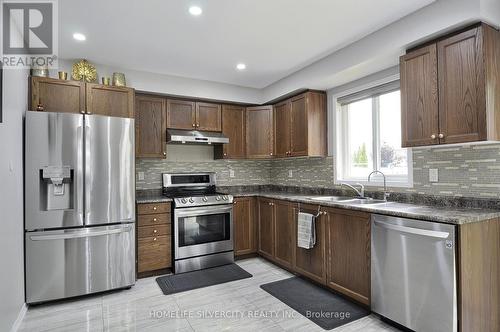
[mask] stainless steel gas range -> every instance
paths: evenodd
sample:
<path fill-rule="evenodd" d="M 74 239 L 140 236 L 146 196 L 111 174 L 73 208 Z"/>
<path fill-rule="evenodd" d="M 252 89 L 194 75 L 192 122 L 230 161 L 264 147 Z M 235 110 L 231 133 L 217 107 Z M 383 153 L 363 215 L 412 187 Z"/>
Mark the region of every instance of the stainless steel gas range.
<path fill-rule="evenodd" d="M 215 173 L 164 173 L 162 177 L 163 183 L 163 194 L 173 199 L 174 205 L 173 217 L 174 235 L 174 273 L 180 273 L 228 264 L 234 262 L 233 241 L 233 199 L 231 195 L 216 193 L 216 178 Z"/>

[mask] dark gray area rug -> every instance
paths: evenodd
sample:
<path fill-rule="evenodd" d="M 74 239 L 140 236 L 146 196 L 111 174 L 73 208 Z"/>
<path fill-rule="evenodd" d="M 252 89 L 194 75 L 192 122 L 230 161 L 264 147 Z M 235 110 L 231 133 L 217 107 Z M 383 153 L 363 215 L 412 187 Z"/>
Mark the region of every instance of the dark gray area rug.
<path fill-rule="evenodd" d="M 262 285 L 260 287 L 310 320 L 327 331 L 361 318 L 370 314 L 368 310 L 359 305 L 299 277 L 290 278 Z"/>
<path fill-rule="evenodd" d="M 191 272 L 179 274 L 169 275 L 156 278 L 158 284 L 165 295 L 167 295 L 181 292 L 214 285 L 251 277 L 253 276 L 235 263 Z"/>

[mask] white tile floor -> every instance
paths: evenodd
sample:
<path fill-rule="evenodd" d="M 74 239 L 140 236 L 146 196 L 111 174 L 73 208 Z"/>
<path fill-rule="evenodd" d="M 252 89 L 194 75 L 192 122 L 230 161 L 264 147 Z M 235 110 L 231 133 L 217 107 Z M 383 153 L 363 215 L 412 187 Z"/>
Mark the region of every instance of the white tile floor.
<path fill-rule="evenodd" d="M 290 277 L 290 273 L 260 258 L 252 258 L 236 262 L 254 277 L 237 281 L 167 296 L 163 295 L 154 278 L 141 279 L 130 289 L 80 299 L 30 307 L 22 324 L 20 331 L 154 331 L 321 331 L 324 330 L 261 289 L 258 285 Z M 398 331 L 382 322 L 377 316 L 371 315 L 333 330 L 337 332 L 368 331 Z"/>

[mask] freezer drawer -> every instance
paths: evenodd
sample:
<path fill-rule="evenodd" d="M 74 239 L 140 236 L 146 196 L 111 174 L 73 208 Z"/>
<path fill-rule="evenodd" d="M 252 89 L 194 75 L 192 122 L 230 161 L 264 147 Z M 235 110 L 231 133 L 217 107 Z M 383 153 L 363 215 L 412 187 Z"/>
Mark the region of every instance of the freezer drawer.
<path fill-rule="evenodd" d="M 412 330 L 419 331 L 457 331 L 457 303 L 455 249 L 455 226 L 431 222 L 376 215 L 372 215 L 371 274 L 372 284 L 371 307 L 373 311 L 398 323 Z"/>
<path fill-rule="evenodd" d="M 135 283 L 135 234 L 134 223 L 120 225 L 64 230 L 25 233 L 26 239 L 26 303 L 33 303 L 65 298 L 130 286 Z"/>

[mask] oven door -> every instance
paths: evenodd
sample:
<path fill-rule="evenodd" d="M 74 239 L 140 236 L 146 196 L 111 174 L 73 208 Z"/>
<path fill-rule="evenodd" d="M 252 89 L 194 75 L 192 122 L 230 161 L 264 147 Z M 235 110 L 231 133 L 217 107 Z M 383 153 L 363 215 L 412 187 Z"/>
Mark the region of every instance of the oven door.
<path fill-rule="evenodd" d="M 232 215 L 233 205 L 227 205 L 209 206 L 188 208 L 174 209 L 174 245 L 175 249 L 174 256 L 176 260 L 192 257 L 233 250 L 233 219 Z"/>

